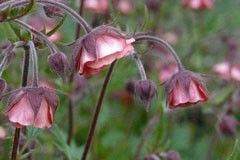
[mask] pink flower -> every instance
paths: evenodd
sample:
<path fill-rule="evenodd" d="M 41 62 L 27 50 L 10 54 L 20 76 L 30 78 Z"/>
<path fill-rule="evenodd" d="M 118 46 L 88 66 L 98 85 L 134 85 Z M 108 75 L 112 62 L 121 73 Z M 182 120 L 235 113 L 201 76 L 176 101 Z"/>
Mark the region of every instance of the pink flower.
<path fill-rule="evenodd" d="M 84 8 L 89 10 L 94 13 L 103 13 L 107 12 L 108 8 L 108 4 L 107 0 L 85 0 L 84 3 Z"/>
<path fill-rule="evenodd" d="M 174 64 L 170 63 L 170 64 L 162 66 L 159 70 L 159 78 L 161 83 L 163 83 L 167 81 L 168 79 L 172 77 L 172 75 L 173 75 L 178 72 L 177 66 Z"/>
<path fill-rule="evenodd" d="M 115 29 L 108 26 L 102 26 L 95 29 L 90 33 L 86 36 L 79 40 L 76 44 L 74 54 L 74 61 L 75 67 L 79 72 L 81 74 L 85 76 L 89 76 L 97 73 L 104 69 L 106 66 L 110 64 L 117 59 L 121 58 L 128 55 L 132 52 L 133 52 L 133 46 L 130 44 L 135 41 L 134 40 L 133 38 L 128 38 L 125 36 L 119 31 Z"/>
<path fill-rule="evenodd" d="M 21 128 L 25 126 L 29 126 L 30 125 L 39 128 L 50 128 L 53 122 L 53 116 L 57 108 L 59 101 L 58 103 L 58 98 L 53 91 L 50 90 L 46 88 L 41 87 L 39 88 L 24 88 L 19 91 L 18 91 L 11 96 L 9 102 L 6 114 L 7 114 L 8 118 L 16 127 Z"/>
<path fill-rule="evenodd" d="M 224 79 L 229 81 L 232 80 L 238 82 L 240 82 L 240 66 L 235 64 L 231 64 L 231 63 L 226 61 L 221 63 L 220 63 L 213 66 L 213 72 L 219 76 L 220 77 Z"/>
<path fill-rule="evenodd" d="M 194 9 L 209 9 L 213 8 L 214 4 L 213 0 L 182 0 L 182 3 L 184 7 L 186 7 Z"/>
<path fill-rule="evenodd" d="M 167 104 L 169 107 L 171 109 L 179 107 L 185 107 L 192 104 L 195 104 L 201 101 L 207 101 L 208 99 L 207 90 L 203 82 L 202 78 L 198 75 L 194 73 L 187 71 L 183 70 L 185 71 L 180 71 L 172 76 L 172 77 L 166 82 L 165 87 L 167 95 Z"/>
<path fill-rule="evenodd" d="M 133 6 L 132 1 L 130 0 L 115 0 L 113 3 L 114 7 L 119 11 L 124 14 L 130 14 L 132 10 Z"/>

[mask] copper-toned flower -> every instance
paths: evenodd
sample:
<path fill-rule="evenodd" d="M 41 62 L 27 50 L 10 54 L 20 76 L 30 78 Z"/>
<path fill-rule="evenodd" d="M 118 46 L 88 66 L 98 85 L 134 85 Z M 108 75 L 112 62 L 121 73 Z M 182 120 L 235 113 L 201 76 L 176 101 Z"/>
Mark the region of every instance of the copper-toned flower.
<path fill-rule="evenodd" d="M 105 13 L 108 9 L 109 5 L 108 7 L 108 3 L 107 0 L 85 0 L 84 3 L 84 8 L 89 10 L 94 13 Z"/>
<path fill-rule="evenodd" d="M 74 57 L 73 57 L 76 70 L 78 70 L 80 74 L 84 75 L 85 76 L 89 76 L 95 74 L 104 69 L 107 65 L 111 64 L 114 60 L 121 58 L 128 55 L 132 52 L 133 52 L 133 46 L 130 44 L 135 41 L 134 40 L 133 38 L 128 37 L 124 35 L 119 31 L 111 27 L 107 26 L 102 26 L 95 29 L 90 33 L 81 39 L 76 43 L 74 54 Z"/>
<path fill-rule="evenodd" d="M 119 11 L 124 14 L 130 14 L 132 10 L 133 6 L 133 4 L 131 0 L 114 0 L 113 3 L 114 7 Z"/>
<path fill-rule="evenodd" d="M 232 80 L 238 82 L 240 82 L 240 66 L 229 62 L 227 61 L 220 63 L 213 66 L 213 72 L 219 76 L 220 77 L 226 80 Z"/>
<path fill-rule="evenodd" d="M 7 114 L 8 118 L 16 127 L 21 128 L 24 126 L 28 126 L 30 125 L 39 128 L 50 128 L 53 122 L 55 112 L 59 103 L 58 101 L 58 97 L 56 96 L 55 92 L 51 90 L 46 88 L 41 87 L 39 88 L 24 88 L 19 91 L 18 91 L 11 96 L 9 102 L 6 114 Z"/>
<path fill-rule="evenodd" d="M 194 9 L 209 9 L 213 8 L 214 4 L 213 0 L 182 0 L 182 2 L 183 6 Z"/>
<path fill-rule="evenodd" d="M 188 71 L 182 70 L 184 71 L 180 71 L 172 76 L 165 84 L 165 86 L 167 97 L 167 104 L 171 109 L 179 107 L 185 107 L 192 104 L 195 104 L 201 101 L 205 101 L 209 99 L 208 98 L 207 90 L 201 77 L 198 75 L 194 73 Z"/>

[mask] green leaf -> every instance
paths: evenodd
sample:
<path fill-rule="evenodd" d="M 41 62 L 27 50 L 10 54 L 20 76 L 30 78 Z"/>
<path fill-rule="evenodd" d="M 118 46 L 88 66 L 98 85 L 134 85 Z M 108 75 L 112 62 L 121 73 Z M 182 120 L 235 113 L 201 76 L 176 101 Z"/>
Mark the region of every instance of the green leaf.
<path fill-rule="evenodd" d="M 40 131 L 40 129 L 38 128 L 32 127 L 28 126 L 30 127 L 27 127 L 27 137 L 30 141 L 31 140 L 35 139 L 38 135 Z"/>
<path fill-rule="evenodd" d="M 8 20 L 16 19 L 26 15 L 29 13 L 30 13 L 30 11 L 32 12 L 36 10 L 35 0 L 31 0 L 29 4 L 25 7 L 19 8 L 21 9 L 16 8 L 10 9 L 9 12 L 8 16 L 10 17 Z"/>
<path fill-rule="evenodd" d="M 66 144 L 66 140 L 65 136 L 66 137 L 62 131 L 61 131 L 57 125 L 53 125 L 52 130 L 51 130 L 54 136 L 54 142 L 55 146 L 65 154 L 69 160 L 73 159 L 72 158 L 70 147 Z"/>
<path fill-rule="evenodd" d="M 65 14 L 64 16 L 58 24 L 57 26 L 56 24 L 56 27 L 52 29 L 52 30 L 47 33 L 47 36 L 50 36 L 54 34 L 63 24 L 67 16 Z"/>
<path fill-rule="evenodd" d="M 150 16 L 148 11 L 147 6 L 144 6 L 144 19 L 143 17 L 144 21 L 144 22 L 141 28 L 140 27 L 140 31 L 144 31 L 148 28 L 150 21 Z"/>
<path fill-rule="evenodd" d="M 236 139 L 233 150 L 228 160 L 239 160 L 240 158 L 240 143 L 239 139 Z"/>

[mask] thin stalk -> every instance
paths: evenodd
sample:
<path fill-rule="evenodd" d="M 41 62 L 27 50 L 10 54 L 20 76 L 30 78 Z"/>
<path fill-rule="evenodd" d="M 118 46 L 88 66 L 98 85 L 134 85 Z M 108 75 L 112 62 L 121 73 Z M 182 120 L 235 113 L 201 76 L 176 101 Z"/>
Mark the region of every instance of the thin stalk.
<path fill-rule="evenodd" d="M 114 67 L 116 63 L 116 61 L 114 61 L 110 66 L 110 67 L 104 81 L 101 91 L 100 96 L 99 96 L 95 111 L 93 117 L 89 131 L 86 143 L 83 154 L 81 160 L 86 160 L 88 152 L 89 152 L 90 145 L 91 145 L 95 130 L 99 115 L 102 105 L 103 100 L 105 96 L 105 93 L 111 77 Z"/>
<path fill-rule="evenodd" d="M 174 49 L 170 46 L 167 42 L 160 38 L 146 34 L 140 33 L 139 33 L 135 35 L 134 36 L 136 42 L 139 41 L 143 41 L 143 40 L 155 42 L 163 46 L 164 47 L 171 53 L 175 60 L 178 67 L 179 71 L 184 69 L 184 68 L 181 61 L 178 56 Z"/>
<path fill-rule="evenodd" d="M 22 87 L 25 87 L 27 84 L 28 77 L 29 63 L 29 47 L 27 46 L 24 47 L 25 51 L 25 57 L 23 69 L 22 83 Z M 21 129 L 20 128 L 16 128 L 15 131 L 13 145 L 12 149 L 11 160 L 17 160 L 17 153 L 19 141 Z"/>
<path fill-rule="evenodd" d="M 73 106 L 73 102 L 70 94 L 68 101 L 68 124 L 69 122 L 68 127 L 68 131 L 67 144 L 70 145 L 73 137 L 74 129 L 74 116 L 73 112 L 74 114 Z"/>
<path fill-rule="evenodd" d="M 83 8 L 85 0 L 80 0 L 80 3 L 78 12 L 81 17 L 83 13 Z M 80 25 L 78 23 L 76 31 L 76 39 L 78 39 L 80 35 L 81 31 Z"/>
<path fill-rule="evenodd" d="M 66 13 L 74 18 L 84 29 L 86 33 L 89 33 L 91 30 L 91 28 L 87 22 L 75 11 L 66 5 L 62 3 L 56 1 L 50 0 L 39 0 L 35 2 L 40 5 L 47 5 L 55 7 L 57 7 L 62 10 Z M 0 10 L 1 10 L 9 6 L 16 7 L 24 6 L 25 5 L 29 4 L 30 0 L 20 0 L 16 1 L 8 1 L 1 4 L 0 5 Z"/>
<path fill-rule="evenodd" d="M 141 77 L 142 80 L 147 80 L 147 78 L 145 70 L 141 61 L 139 57 L 136 53 L 133 53 L 132 55 L 138 67 Z"/>
<path fill-rule="evenodd" d="M 214 133 L 212 135 L 209 145 L 206 157 L 206 160 L 211 160 L 212 158 L 212 154 L 216 146 L 217 141 L 219 136 L 217 129 L 215 129 Z"/>
<path fill-rule="evenodd" d="M 159 120 L 160 116 L 160 113 L 156 113 L 158 114 L 155 114 L 147 125 L 142 134 L 139 144 L 138 143 L 137 148 L 135 152 L 134 157 L 133 159 L 136 160 L 139 158 L 139 154 L 141 153 L 142 147 L 143 147 L 146 140 L 148 136 L 152 131 L 154 127 Z"/>
<path fill-rule="evenodd" d="M 34 43 L 31 41 L 29 41 L 28 44 L 30 48 L 31 52 L 32 61 L 33 73 L 33 87 L 38 87 L 38 58 L 36 49 Z"/>
<path fill-rule="evenodd" d="M 52 54 L 57 52 L 58 49 L 57 48 L 53 43 L 49 41 L 47 36 L 40 32 L 35 29 L 29 25 L 22 21 L 16 19 L 14 20 L 13 21 L 18 24 L 25 29 L 37 36 L 40 40 L 44 41 L 44 42 L 48 47 L 50 50 Z"/>

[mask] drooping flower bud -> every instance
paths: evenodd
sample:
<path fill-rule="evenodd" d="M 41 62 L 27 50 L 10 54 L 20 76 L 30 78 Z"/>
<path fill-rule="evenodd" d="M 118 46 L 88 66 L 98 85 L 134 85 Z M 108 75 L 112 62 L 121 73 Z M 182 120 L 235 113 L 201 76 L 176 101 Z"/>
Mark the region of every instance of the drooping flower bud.
<path fill-rule="evenodd" d="M 222 134 L 231 135 L 233 136 L 236 135 L 237 131 L 237 121 L 235 117 L 230 115 L 224 115 L 220 120 L 218 124 L 218 128 L 219 130 Z"/>
<path fill-rule="evenodd" d="M 168 153 L 167 151 L 166 160 L 181 160 L 181 158 L 178 152 L 174 151 L 169 151 Z"/>
<path fill-rule="evenodd" d="M 148 111 L 149 107 L 149 104 L 152 99 L 157 95 L 157 91 L 156 86 L 151 80 L 140 80 L 136 82 L 135 87 L 135 92 L 136 96 L 140 98 L 143 101 L 145 109 Z"/>
<path fill-rule="evenodd" d="M 19 91 L 17 91 L 10 97 L 6 114 L 8 117 L 9 121 L 13 123 L 16 127 L 21 128 L 24 126 L 28 126 L 30 125 L 34 127 L 41 128 L 50 128 L 53 122 L 54 116 L 54 114 L 58 106 L 59 102 L 58 98 L 55 93 L 55 92 L 49 89 L 41 87 L 37 88 L 23 88 Z"/>
<path fill-rule="evenodd" d="M 171 109 L 179 107 L 185 107 L 192 104 L 195 104 L 201 101 L 207 101 L 208 99 L 208 93 L 206 88 L 202 79 L 199 75 L 189 71 L 183 70 L 182 70 L 172 76 L 165 84 L 165 88 L 167 96 L 167 106 Z"/>
<path fill-rule="evenodd" d="M 185 8 L 186 7 L 193 9 L 212 9 L 214 7 L 214 3 L 213 0 L 182 0 L 182 4 Z"/>
<path fill-rule="evenodd" d="M 0 97 L 1 97 L 7 86 L 5 80 L 1 79 L 0 80 Z"/>
<path fill-rule="evenodd" d="M 100 26 L 102 27 L 98 27 L 84 37 L 78 40 L 75 46 L 74 54 L 73 57 L 74 63 L 76 70 L 78 70 L 81 75 L 88 76 L 95 74 L 99 72 L 105 68 L 105 67 L 113 62 L 117 59 L 121 58 L 128 55 L 132 52 L 133 52 L 133 46 L 130 44 L 135 41 L 134 40 L 133 38 L 125 36 L 119 31 L 109 26 Z"/>
<path fill-rule="evenodd" d="M 59 52 L 49 55 L 48 59 L 48 63 L 53 72 L 54 72 L 58 75 L 64 80 L 65 80 L 65 72 L 68 68 L 68 65 L 67 58 L 63 53 Z"/>
<path fill-rule="evenodd" d="M 108 9 L 109 5 L 108 7 L 108 3 L 107 0 L 85 0 L 84 3 L 84 8 L 94 13 L 106 13 Z"/>
<path fill-rule="evenodd" d="M 150 11 L 154 11 L 155 12 L 159 11 L 160 5 L 161 7 L 162 0 L 147 0 L 147 6 L 149 10 Z"/>
<path fill-rule="evenodd" d="M 57 7 L 48 6 L 44 6 L 43 8 L 45 12 L 46 15 L 51 18 L 54 17 L 63 17 L 64 15 L 64 13 Z M 70 0 L 57 0 L 55 1 L 60 2 L 66 4 L 70 2 Z"/>

